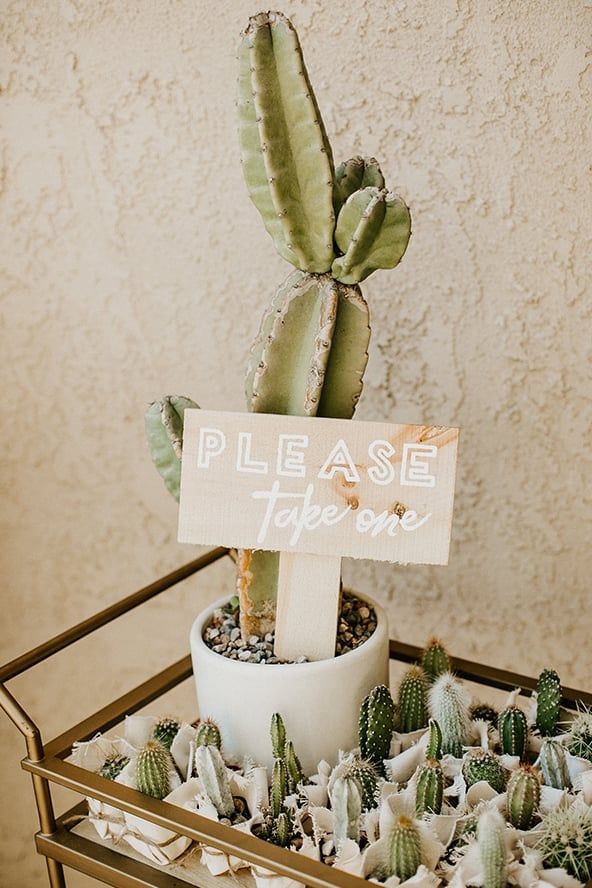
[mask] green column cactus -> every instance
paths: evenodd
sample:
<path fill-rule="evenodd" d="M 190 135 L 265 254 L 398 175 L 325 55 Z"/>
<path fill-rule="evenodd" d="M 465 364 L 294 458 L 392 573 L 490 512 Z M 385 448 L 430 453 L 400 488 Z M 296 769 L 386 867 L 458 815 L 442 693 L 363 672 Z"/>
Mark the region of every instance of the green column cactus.
<path fill-rule="evenodd" d="M 199 723 L 197 728 L 195 740 L 196 746 L 213 746 L 220 750 L 222 745 L 220 730 L 217 724 L 212 719 L 206 719 Z"/>
<path fill-rule="evenodd" d="M 178 719 L 174 717 L 165 716 L 158 720 L 153 730 L 153 739 L 160 741 L 169 751 L 173 741 L 179 730 L 181 725 Z"/>
<path fill-rule="evenodd" d="M 430 691 L 430 714 L 439 724 L 442 735 L 442 754 L 450 754 L 458 758 L 462 757 L 463 751 L 463 746 L 467 744 L 469 731 L 469 717 L 468 713 L 469 699 L 464 687 L 452 674 L 447 672 L 442 674 L 434 683 Z"/>
<path fill-rule="evenodd" d="M 478 749 L 469 751 L 462 765 L 462 772 L 468 787 L 480 781 L 486 781 L 497 793 L 503 793 L 506 787 L 507 774 L 498 757 L 493 753 L 486 750 Z"/>
<path fill-rule="evenodd" d="M 399 729 L 403 732 L 413 732 L 425 727 L 428 722 L 427 693 L 427 685 L 423 670 L 417 666 L 411 666 L 404 675 L 399 688 L 398 699 Z"/>
<path fill-rule="evenodd" d="M 248 20 L 239 49 L 238 106 L 240 153 L 247 190 L 279 254 L 296 268 L 279 288 L 265 314 L 253 345 L 246 377 L 247 407 L 253 412 L 351 418 L 360 396 L 367 361 L 370 330 L 367 305 L 357 284 L 377 268 L 394 268 L 405 252 L 411 232 L 409 211 L 402 199 L 388 190 L 376 159 L 353 157 L 334 170 L 331 147 L 306 68 L 296 30 L 280 12 L 262 12 Z M 243 636 L 262 636 L 274 629 L 279 557 L 277 553 L 242 550 L 238 558 L 237 592 L 240 603 L 240 623 Z M 145 424 L 153 458 L 170 491 L 178 500 L 183 399 L 167 399 L 150 410 Z"/>
<path fill-rule="evenodd" d="M 540 675 L 537 684 L 537 699 L 536 726 L 543 737 L 553 736 L 556 732 L 560 713 L 561 695 L 561 688 L 559 676 L 554 670 L 545 669 Z"/>
<path fill-rule="evenodd" d="M 422 654 L 422 667 L 425 673 L 431 682 L 435 681 L 440 675 L 451 671 L 451 664 L 449 655 L 441 641 L 436 638 L 431 638 L 427 643 Z"/>
<path fill-rule="evenodd" d="M 149 740 L 139 751 L 136 760 L 136 784 L 139 791 L 156 799 L 163 799 L 171 790 L 171 775 L 175 767 L 168 751 L 158 740 Z"/>
<path fill-rule="evenodd" d="M 506 828 L 503 818 L 496 808 L 488 808 L 480 815 L 477 826 L 477 837 L 482 873 L 482 882 L 483 888 L 506 888 L 507 882 L 507 860 L 505 836 Z"/>
<path fill-rule="evenodd" d="M 540 803 L 540 782 L 535 772 L 527 765 L 521 765 L 517 770 L 513 771 L 507 785 L 507 813 L 509 821 L 516 829 L 527 830 L 531 828 Z"/>
<path fill-rule="evenodd" d="M 286 766 L 288 781 L 288 792 L 295 792 L 299 784 L 303 782 L 304 776 L 301 764 L 295 752 L 293 742 L 287 739 L 284 749 L 284 759 Z"/>
<path fill-rule="evenodd" d="M 380 778 L 377 768 L 370 762 L 358 756 L 354 756 L 350 766 L 347 771 L 347 775 L 355 778 L 361 786 L 362 792 L 362 809 L 365 811 L 378 807 L 378 803 Z"/>
<path fill-rule="evenodd" d="M 273 817 L 277 818 L 282 811 L 288 788 L 288 778 L 286 765 L 283 758 L 276 758 L 274 764 L 272 772 L 270 798 L 270 803 Z"/>
<path fill-rule="evenodd" d="M 431 718 L 428 724 L 428 740 L 426 750 L 426 758 L 438 760 L 442 758 L 442 733 L 438 723 L 436 720 Z"/>
<path fill-rule="evenodd" d="M 565 748 L 560 742 L 548 739 L 543 742 L 539 755 L 538 763 L 542 771 L 545 784 L 558 789 L 569 789 L 571 786 L 571 780 L 567 763 Z"/>
<path fill-rule="evenodd" d="M 195 763 L 198 776 L 208 797 L 221 817 L 230 818 L 234 813 L 235 808 L 228 777 L 227 769 L 219 750 L 216 746 L 197 746 L 195 753 Z"/>
<path fill-rule="evenodd" d="M 425 813 L 441 814 L 445 780 L 441 765 L 437 760 L 428 758 L 425 763 L 419 767 L 417 775 L 415 803 L 416 815 L 421 818 Z"/>
<path fill-rule="evenodd" d="M 284 722 L 280 713 L 274 713 L 272 716 L 270 728 L 270 733 L 274 758 L 283 758 L 286 742 L 286 731 Z"/>
<path fill-rule="evenodd" d="M 359 724 L 359 739 L 361 756 L 373 764 L 381 775 L 384 776 L 384 766 L 383 761 L 389 757 L 391 743 L 394 729 L 395 705 L 389 690 L 385 685 L 375 687 L 364 700 L 361 706 Z"/>
<path fill-rule="evenodd" d="M 335 778 L 330 790 L 331 807 L 335 817 L 334 826 L 334 835 L 335 845 L 338 850 L 346 839 L 351 839 L 358 841 L 360 837 L 360 821 L 362 810 L 362 788 L 358 781 L 351 774 Z"/>
<path fill-rule="evenodd" d="M 419 831 L 412 819 L 404 815 L 399 815 L 388 836 L 387 843 L 387 857 L 385 871 L 387 877 L 396 876 L 403 882 L 415 875 L 421 863 L 421 844 Z"/>
<path fill-rule="evenodd" d="M 518 706 L 508 706 L 499 714 L 498 721 L 498 728 L 501 748 L 503 753 L 514 756 L 519 756 L 521 761 L 525 759 L 527 747 L 528 733 L 528 727 L 525 713 Z"/>

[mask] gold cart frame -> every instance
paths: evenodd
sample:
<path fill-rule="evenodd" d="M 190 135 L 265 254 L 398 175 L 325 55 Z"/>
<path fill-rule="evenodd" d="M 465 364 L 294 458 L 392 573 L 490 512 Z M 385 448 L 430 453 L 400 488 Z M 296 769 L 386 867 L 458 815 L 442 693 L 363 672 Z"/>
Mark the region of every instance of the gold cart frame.
<path fill-rule="evenodd" d="M 90 796 L 204 844 L 315 888 L 360 888 L 369 884 L 360 878 L 276 846 L 194 813 L 152 798 L 65 761 L 75 741 L 84 741 L 115 726 L 128 714 L 132 714 L 191 676 L 191 659 L 189 654 L 45 744 L 39 728 L 6 686 L 7 682 L 102 627 L 226 556 L 235 555 L 230 549 L 216 548 L 81 622 L 0 668 L 0 705 L 25 738 L 26 754 L 21 766 L 31 774 L 40 827 L 35 837 L 37 851 L 46 858 L 50 888 L 66 888 L 64 867 L 69 867 L 116 888 L 179 888 L 186 883 L 178 878 L 72 833 L 65 824 L 85 810 L 83 801 L 56 819 L 50 785 L 55 783 L 84 796 Z M 536 679 L 453 657 L 454 671 L 461 677 L 478 684 L 509 691 L 519 686 L 528 694 L 536 687 Z M 391 639 L 390 658 L 406 663 L 416 661 L 421 653 L 419 648 Z M 563 687 L 563 706 L 574 710 L 578 702 L 592 708 L 592 694 Z"/>

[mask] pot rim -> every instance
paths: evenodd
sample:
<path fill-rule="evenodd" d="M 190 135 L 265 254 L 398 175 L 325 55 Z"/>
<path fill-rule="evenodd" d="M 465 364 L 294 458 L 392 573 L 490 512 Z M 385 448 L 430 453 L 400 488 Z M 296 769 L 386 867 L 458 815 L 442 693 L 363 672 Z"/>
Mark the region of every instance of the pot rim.
<path fill-rule="evenodd" d="M 296 670 L 308 669 L 308 676 L 332 667 L 345 669 L 354 665 L 356 660 L 371 654 L 374 648 L 381 644 L 384 635 L 388 635 L 387 626 L 387 616 L 383 607 L 369 596 L 355 591 L 355 595 L 374 609 L 377 617 L 376 628 L 373 633 L 362 645 L 347 653 L 322 660 L 299 663 L 280 663 L 276 664 L 252 663 L 231 659 L 213 651 L 205 642 L 203 638 L 204 626 L 215 610 L 227 604 L 232 596 L 226 595 L 218 599 L 201 611 L 192 624 L 189 637 L 191 650 L 200 647 L 200 657 L 207 656 L 223 668 L 235 669 L 234 668 L 248 669 L 262 679 L 264 666 L 275 675 L 287 672 L 294 677 Z"/>

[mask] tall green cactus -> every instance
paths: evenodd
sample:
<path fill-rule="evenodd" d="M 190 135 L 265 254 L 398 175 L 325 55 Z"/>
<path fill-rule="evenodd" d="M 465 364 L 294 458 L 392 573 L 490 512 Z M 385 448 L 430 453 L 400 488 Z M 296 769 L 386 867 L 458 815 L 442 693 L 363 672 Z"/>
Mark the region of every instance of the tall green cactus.
<path fill-rule="evenodd" d="M 240 153 L 247 190 L 281 256 L 295 267 L 274 297 L 254 341 L 246 377 L 247 407 L 253 412 L 351 418 L 361 394 L 370 334 L 368 307 L 357 284 L 377 268 L 392 268 L 401 260 L 410 237 L 410 213 L 402 199 L 388 190 L 376 159 L 354 157 L 334 169 L 332 151 L 305 66 L 298 36 L 290 21 L 280 12 L 263 12 L 251 18 L 242 35 L 239 51 L 238 103 Z M 265 635 L 274 628 L 279 559 L 277 552 L 239 551 L 237 586 L 242 637 Z M 178 499 L 180 474 L 178 441 L 182 435 L 182 425 L 169 409 L 174 399 L 164 399 L 173 434 L 163 427 L 162 409 L 154 406 L 147 417 L 147 432 L 156 464 L 171 491 Z"/>
<path fill-rule="evenodd" d="M 425 727 L 428 722 L 427 693 L 427 684 L 423 670 L 417 666 L 411 666 L 405 673 L 399 686 L 398 699 L 399 727 L 401 731 L 406 733 L 416 731 Z"/>
<path fill-rule="evenodd" d="M 518 706 L 508 706 L 499 714 L 498 723 L 498 728 L 502 752 L 514 756 L 519 756 L 521 761 L 525 759 L 527 747 L 528 731 L 527 719 L 524 712 Z"/>
<path fill-rule="evenodd" d="M 385 871 L 387 877 L 396 876 L 403 882 L 414 876 L 421 862 L 421 843 L 419 831 L 415 823 L 408 817 L 404 815 L 399 815 L 387 838 L 387 857 Z"/>
<path fill-rule="evenodd" d="M 428 724 L 428 738 L 426 750 L 426 758 L 438 760 L 442 758 L 442 732 L 437 721 L 431 717 Z"/>
<path fill-rule="evenodd" d="M 361 756 L 374 765 L 379 773 L 384 776 L 384 761 L 389 755 L 394 728 L 395 705 L 389 690 L 385 685 L 375 687 L 362 703 L 360 712 L 359 725 L 359 739 Z"/>
<path fill-rule="evenodd" d="M 436 638 L 431 638 L 427 643 L 422 654 L 422 667 L 431 682 L 435 681 L 438 677 L 446 672 L 451 671 L 451 664 L 449 655 L 441 641 Z"/>
<path fill-rule="evenodd" d="M 273 766 L 271 782 L 270 800 L 273 817 L 277 818 L 282 811 L 288 788 L 288 777 L 286 765 L 283 758 L 276 758 Z"/>
<path fill-rule="evenodd" d="M 417 817 L 421 817 L 426 813 L 440 814 L 442 807 L 445 782 L 444 773 L 438 760 L 428 758 L 425 763 L 419 767 L 417 775 L 415 803 Z"/>
<path fill-rule="evenodd" d="M 546 669 L 540 674 L 537 684 L 537 698 L 536 725 L 541 735 L 545 737 L 553 736 L 555 734 L 560 713 L 561 695 L 560 679 L 556 671 Z"/>
<path fill-rule="evenodd" d="M 477 839 L 482 871 L 482 882 L 483 888 L 506 888 L 507 882 L 507 858 L 505 837 L 506 827 L 500 812 L 494 808 L 488 808 L 480 815 L 477 826 Z"/>
<path fill-rule="evenodd" d="M 156 799 L 163 799 L 171 790 L 171 775 L 174 770 L 173 762 L 167 749 L 158 740 L 149 740 L 139 751 L 136 760 L 136 784 L 139 791 Z"/>
<path fill-rule="evenodd" d="M 517 770 L 513 771 L 507 785 L 507 812 L 509 822 L 517 829 L 526 830 L 530 829 L 540 803 L 540 782 L 534 770 L 528 765 L 521 765 Z"/>

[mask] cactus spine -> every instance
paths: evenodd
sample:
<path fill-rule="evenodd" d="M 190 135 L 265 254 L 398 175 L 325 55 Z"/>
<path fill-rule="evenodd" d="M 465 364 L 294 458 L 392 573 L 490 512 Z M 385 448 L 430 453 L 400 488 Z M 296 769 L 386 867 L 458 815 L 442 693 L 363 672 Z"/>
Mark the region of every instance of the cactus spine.
<path fill-rule="evenodd" d="M 442 754 L 450 754 L 458 758 L 462 757 L 463 747 L 467 742 L 469 727 L 468 704 L 468 696 L 465 690 L 458 680 L 451 673 L 445 672 L 434 683 L 430 691 L 430 709 L 431 715 L 439 724 L 442 735 Z"/>
<path fill-rule="evenodd" d="M 545 737 L 552 736 L 556 733 L 560 711 L 561 697 L 561 689 L 559 676 L 556 671 L 546 669 L 540 674 L 537 685 L 537 702 L 536 725 L 541 735 Z"/>
<path fill-rule="evenodd" d="M 436 638 L 432 638 L 427 643 L 422 655 L 422 667 L 430 682 L 434 681 L 441 675 L 447 672 L 451 672 L 451 664 L 449 655 L 441 641 Z"/>
<path fill-rule="evenodd" d="M 494 808 L 488 808 L 480 815 L 477 826 L 477 838 L 482 872 L 483 888 L 506 888 L 507 878 L 506 846 L 505 839 L 505 823 L 499 811 Z"/>
<path fill-rule="evenodd" d="M 506 785 L 506 772 L 495 753 L 485 750 L 472 750 L 467 755 L 462 766 L 462 772 L 468 787 L 469 787 L 480 781 L 487 781 L 496 792 L 500 793 L 504 792 Z"/>
<path fill-rule="evenodd" d="M 138 753 L 136 761 L 136 784 L 139 791 L 156 799 L 163 799 L 171 790 L 171 774 L 173 770 L 173 762 L 167 749 L 158 740 L 149 740 Z"/>
<path fill-rule="evenodd" d="M 120 754 L 114 754 L 106 759 L 99 771 L 100 776 L 110 780 L 114 780 L 128 764 L 130 760 L 128 757 Z"/>
<path fill-rule="evenodd" d="M 442 809 L 444 786 L 444 774 L 440 763 L 436 760 L 428 758 L 426 762 L 419 767 L 417 775 L 415 808 L 417 817 L 421 817 L 426 813 L 440 814 Z"/>
<path fill-rule="evenodd" d="M 282 811 L 287 792 L 288 778 L 286 764 L 282 758 L 276 758 L 272 772 L 270 799 L 272 815 L 276 819 Z"/>
<path fill-rule="evenodd" d="M 426 750 L 426 759 L 440 760 L 442 756 L 442 733 L 439 725 L 437 721 L 433 719 L 429 719 L 428 727 L 429 726 L 428 740 Z"/>
<path fill-rule="evenodd" d="M 412 666 L 405 674 L 400 685 L 398 697 L 399 727 L 402 732 L 412 732 L 426 727 L 428 721 L 427 698 L 427 685 L 422 669 L 417 666 Z"/>
<path fill-rule="evenodd" d="M 592 879 L 592 807 L 574 804 L 569 807 L 559 806 L 551 811 L 543 818 L 541 831 L 537 846 L 542 853 L 544 862 L 548 868 L 562 867 L 571 875 L 582 882 Z"/>
<path fill-rule="evenodd" d="M 515 706 L 509 706 L 500 713 L 498 720 L 498 728 L 502 752 L 506 754 L 519 757 L 521 761 L 525 759 L 527 746 L 528 733 L 528 729 L 526 717 L 523 711 L 519 708 Z"/>
<path fill-rule="evenodd" d="M 583 710 L 578 713 L 571 726 L 568 747 L 571 754 L 584 758 L 592 763 L 592 711 L 588 710 Z"/>
<path fill-rule="evenodd" d="M 543 773 L 544 781 L 546 785 L 559 789 L 570 789 L 571 783 L 566 757 L 565 749 L 562 744 L 557 741 L 547 739 L 543 743 L 539 755 L 538 763 Z"/>
<path fill-rule="evenodd" d="M 364 700 L 361 707 L 359 725 L 359 739 L 361 756 L 375 766 L 380 775 L 384 776 L 384 759 L 388 758 L 394 729 L 395 705 L 389 690 L 385 685 L 375 687 Z"/>
<path fill-rule="evenodd" d="M 197 746 L 195 754 L 196 769 L 206 794 L 221 817 L 229 818 L 235 813 L 234 801 L 230 789 L 227 770 L 219 750 L 216 746 Z"/>
<path fill-rule="evenodd" d="M 334 833 L 335 845 L 337 850 L 346 839 L 360 840 L 360 819 L 362 811 L 362 789 L 358 781 L 351 775 L 336 778 L 330 790 L 331 807 L 335 816 Z"/>
<path fill-rule="evenodd" d="M 522 765 L 512 773 L 507 785 L 507 809 L 508 819 L 512 826 L 518 829 L 527 830 L 531 828 L 536 813 L 540 803 L 540 782 L 533 770 L 527 765 Z"/>
<path fill-rule="evenodd" d="M 380 776 L 375 766 L 371 763 L 359 757 L 355 757 L 352 762 L 347 772 L 347 776 L 351 776 L 357 780 L 361 787 L 362 793 L 362 809 L 366 811 L 378 806 L 378 791 Z"/>
<path fill-rule="evenodd" d="M 196 746 L 211 746 L 216 747 L 219 751 L 221 748 L 221 734 L 218 726 L 212 719 L 207 719 L 199 723 L 196 732 L 196 739 L 195 737 Z"/>
<path fill-rule="evenodd" d="M 399 815 L 388 837 L 387 844 L 387 852 L 386 873 L 387 877 L 396 876 L 403 882 L 415 875 L 421 862 L 421 845 L 419 831 L 413 821 L 405 815 Z"/>
<path fill-rule="evenodd" d="M 153 738 L 163 744 L 170 751 L 172 743 L 180 728 L 180 722 L 175 717 L 162 717 L 157 722 L 153 730 Z"/>

